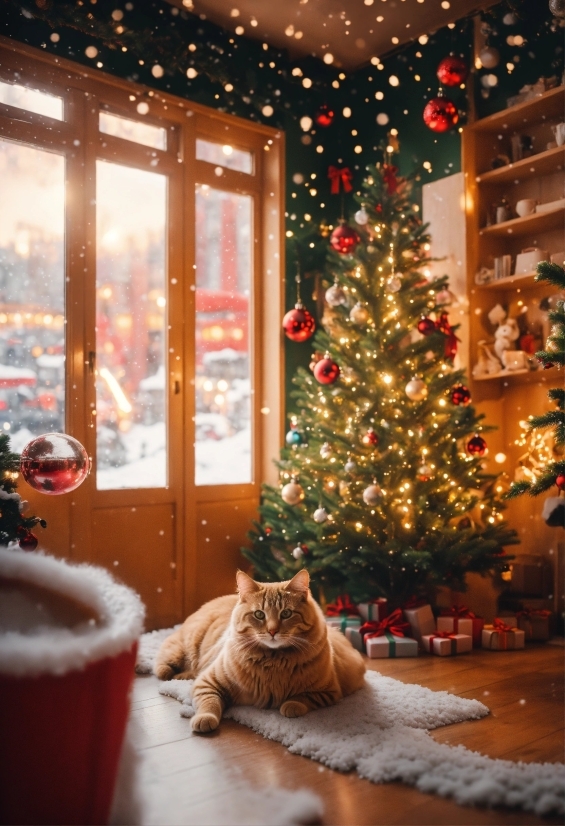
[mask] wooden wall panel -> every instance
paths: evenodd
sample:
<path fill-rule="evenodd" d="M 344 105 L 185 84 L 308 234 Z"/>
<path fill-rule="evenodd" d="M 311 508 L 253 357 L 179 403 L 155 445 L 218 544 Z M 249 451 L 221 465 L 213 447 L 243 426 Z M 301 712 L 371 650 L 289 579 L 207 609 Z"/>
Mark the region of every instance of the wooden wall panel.
<path fill-rule="evenodd" d="M 92 513 L 92 562 L 104 566 L 120 579 L 121 571 L 128 572 L 124 577 L 125 583 L 139 593 L 143 601 L 150 607 L 151 613 L 146 626 L 148 630 L 170 626 L 181 619 L 175 609 L 177 598 L 177 588 L 175 542 L 175 517 L 174 508 L 170 503 L 151 505 L 145 505 L 141 508 L 127 507 L 95 509 Z M 137 536 L 143 536 L 143 541 L 133 540 Z"/>

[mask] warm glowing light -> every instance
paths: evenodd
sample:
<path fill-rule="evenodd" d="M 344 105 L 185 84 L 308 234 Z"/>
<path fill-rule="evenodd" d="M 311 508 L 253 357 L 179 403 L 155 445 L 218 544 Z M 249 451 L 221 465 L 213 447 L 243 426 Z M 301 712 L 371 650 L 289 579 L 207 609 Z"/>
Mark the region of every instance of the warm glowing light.
<path fill-rule="evenodd" d="M 99 371 L 100 377 L 105 381 L 121 412 L 126 413 L 131 413 L 133 408 L 116 379 L 106 367 L 102 367 Z"/>
<path fill-rule="evenodd" d="M 507 457 L 504 453 L 500 452 L 496 454 L 494 458 L 497 463 L 501 464 L 505 462 Z"/>

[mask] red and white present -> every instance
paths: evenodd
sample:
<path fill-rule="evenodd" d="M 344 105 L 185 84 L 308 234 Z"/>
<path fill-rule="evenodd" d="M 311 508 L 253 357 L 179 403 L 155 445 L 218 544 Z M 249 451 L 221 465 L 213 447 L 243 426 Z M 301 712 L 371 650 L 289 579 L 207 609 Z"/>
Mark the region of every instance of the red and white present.
<path fill-rule="evenodd" d="M 425 635 L 421 640 L 426 651 L 441 656 L 450 656 L 471 651 L 473 643 L 471 635 L 450 633 L 442 631 L 435 634 Z"/>
<path fill-rule="evenodd" d="M 358 603 L 357 606 L 359 612 L 365 621 L 381 621 L 388 615 L 388 603 L 386 598 L 379 597 L 364 603 Z"/>
<path fill-rule="evenodd" d="M 330 627 L 334 627 L 344 633 L 347 628 L 358 628 L 362 622 L 357 606 L 351 601 L 349 596 L 346 594 L 338 596 L 335 602 L 326 606 L 326 624 Z"/>
<path fill-rule="evenodd" d="M 529 641 L 546 641 L 550 639 L 552 635 L 552 612 L 548 610 L 537 610 L 526 608 L 517 613 L 516 617 L 517 623 L 517 627 L 525 632 L 525 639 Z"/>
<path fill-rule="evenodd" d="M 347 629 L 358 629 L 361 625 L 362 621 L 360 617 L 352 617 L 345 616 L 341 617 L 326 617 L 326 623 L 328 627 L 334 628 L 338 629 L 341 633 L 346 633 Z"/>
<path fill-rule="evenodd" d="M 436 624 L 430 604 L 420 603 L 413 597 L 403 608 L 404 617 L 411 627 L 412 636 L 417 640 L 421 641 L 423 637 L 434 633 L 436 629 Z"/>
<path fill-rule="evenodd" d="M 417 640 L 405 637 L 406 633 L 409 629 L 409 624 L 403 621 L 401 609 L 396 609 L 391 615 L 378 622 L 370 621 L 363 624 L 359 629 L 349 628 L 345 631 L 346 636 L 357 650 L 367 653 L 368 658 L 385 658 L 394 657 L 417 656 L 418 650 Z"/>
<path fill-rule="evenodd" d="M 463 605 L 454 605 L 449 608 L 442 609 L 441 614 L 437 621 L 437 626 L 438 630 L 448 630 L 453 633 L 471 634 L 473 638 L 473 647 L 481 647 L 482 635 L 482 630 L 484 626 L 484 619 L 476 616 L 473 612 Z M 462 620 L 471 620 L 471 631 L 467 622 L 462 624 Z M 452 619 L 453 623 L 445 623 L 443 619 Z"/>
<path fill-rule="evenodd" d="M 525 646 L 525 632 L 504 622 L 498 617 L 492 625 L 487 625 L 483 628 L 482 635 L 482 647 L 493 650 L 508 650 L 523 649 Z"/>

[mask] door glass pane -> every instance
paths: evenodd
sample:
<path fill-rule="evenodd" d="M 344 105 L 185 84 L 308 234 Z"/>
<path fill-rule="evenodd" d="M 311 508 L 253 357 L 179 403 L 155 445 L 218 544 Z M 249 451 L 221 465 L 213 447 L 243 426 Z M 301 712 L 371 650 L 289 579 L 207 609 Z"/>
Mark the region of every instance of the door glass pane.
<path fill-rule="evenodd" d="M 97 451 L 97 488 L 101 489 L 165 487 L 167 483 L 166 374 L 166 249 L 167 179 L 163 175 L 97 160 L 97 198 L 96 349 L 97 371 L 96 391 Z"/>
<path fill-rule="evenodd" d="M 197 160 L 201 160 L 234 170 L 249 174 L 253 173 L 253 156 L 252 152 L 237 149 L 229 144 L 222 144 L 216 143 L 202 139 L 196 139 L 196 156 Z"/>
<path fill-rule="evenodd" d="M 65 271 L 64 252 L 65 198 L 65 162 L 61 155 L 6 141 L 0 141 L 0 429 L 10 434 L 13 449 L 19 452 L 33 436 L 49 431 L 63 431 L 65 426 L 65 340 L 64 307 Z"/>
<path fill-rule="evenodd" d="M 196 485 L 248 483 L 252 481 L 252 469 L 250 331 L 251 324 L 250 295 L 252 280 L 252 197 L 217 190 L 202 184 L 196 191 L 196 443 Z"/>
<path fill-rule="evenodd" d="M 167 132 L 165 128 L 119 116 L 106 112 L 99 112 L 99 128 L 101 132 L 107 134 L 154 148 L 162 150 L 166 150 L 167 146 Z"/>
<path fill-rule="evenodd" d="M 23 109 L 38 114 L 50 117 L 59 120 L 64 120 L 63 109 L 63 98 L 42 92 L 17 84 L 10 84 L 0 81 L 0 103 Z"/>

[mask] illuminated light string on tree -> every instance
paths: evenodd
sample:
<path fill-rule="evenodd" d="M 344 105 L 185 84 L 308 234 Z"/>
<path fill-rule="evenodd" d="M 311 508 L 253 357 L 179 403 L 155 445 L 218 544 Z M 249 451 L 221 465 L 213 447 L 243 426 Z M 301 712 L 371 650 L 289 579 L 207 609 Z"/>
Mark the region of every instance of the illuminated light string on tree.
<path fill-rule="evenodd" d="M 294 378 L 295 427 L 303 441 L 282 449 L 278 463 L 280 485 L 263 487 L 259 519 L 250 535 L 251 547 L 242 551 L 253 564 L 256 578 L 273 581 L 288 578 L 302 566 L 308 567 L 317 597 L 329 599 L 345 591 L 357 600 L 383 595 L 397 605 L 413 594 L 441 584 L 463 590 L 466 571 L 498 570 L 508 561 L 503 548 L 518 541 L 503 521 L 500 483 L 484 469 L 487 426 L 474 409 L 462 370 L 456 369 L 445 345 L 456 332 L 449 324 L 447 305 L 437 298 L 451 300 L 446 276 L 434 279 L 425 275 L 430 238 L 412 205 L 413 175 L 391 184 L 390 155 L 383 146 L 386 163 L 370 167 L 357 201 L 369 217 L 365 224 L 357 224 L 358 242 L 346 252 L 335 251 L 327 238 L 322 294 L 327 297 L 322 322 L 311 342 L 314 351 L 310 369 L 299 367 Z M 422 316 L 435 324 L 429 336 L 417 331 Z M 480 450 L 474 455 L 467 446 L 474 438 Z"/>

